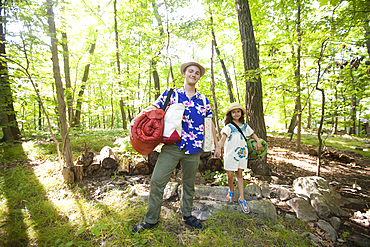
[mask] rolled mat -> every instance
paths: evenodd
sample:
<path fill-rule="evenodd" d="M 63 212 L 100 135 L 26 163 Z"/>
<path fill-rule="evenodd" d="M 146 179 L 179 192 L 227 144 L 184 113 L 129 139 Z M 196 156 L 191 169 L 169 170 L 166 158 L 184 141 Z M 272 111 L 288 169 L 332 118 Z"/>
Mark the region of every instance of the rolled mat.
<path fill-rule="evenodd" d="M 268 149 L 268 145 L 266 141 L 261 138 L 259 138 L 260 141 L 262 145 L 262 150 L 257 150 L 256 147 L 257 143 L 253 138 L 249 138 L 247 143 L 248 149 L 248 159 L 256 159 L 262 157 L 267 154 Z"/>
<path fill-rule="evenodd" d="M 155 148 L 162 140 L 164 124 L 164 114 L 163 110 L 159 109 L 150 110 L 145 112 L 139 116 L 136 120 L 130 131 L 130 140 L 133 147 L 137 152 L 141 154 L 146 155 L 153 151 Z"/>

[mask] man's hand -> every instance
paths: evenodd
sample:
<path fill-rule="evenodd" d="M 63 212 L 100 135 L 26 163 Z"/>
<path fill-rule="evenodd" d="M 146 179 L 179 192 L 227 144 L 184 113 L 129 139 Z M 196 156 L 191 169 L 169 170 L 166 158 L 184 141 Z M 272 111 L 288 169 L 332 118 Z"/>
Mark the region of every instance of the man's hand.
<path fill-rule="evenodd" d="M 221 156 L 220 148 L 217 146 L 215 147 L 214 156 L 216 158 L 220 158 Z"/>

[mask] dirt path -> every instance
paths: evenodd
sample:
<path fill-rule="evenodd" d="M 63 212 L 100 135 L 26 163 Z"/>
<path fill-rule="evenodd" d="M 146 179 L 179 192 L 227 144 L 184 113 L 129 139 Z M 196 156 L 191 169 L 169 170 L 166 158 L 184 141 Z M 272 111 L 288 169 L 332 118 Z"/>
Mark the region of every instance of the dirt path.
<path fill-rule="evenodd" d="M 361 216 L 370 214 L 370 158 L 366 158 L 349 150 L 335 150 L 329 148 L 330 153 L 334 152 L 339 155 L 334 158 L 329 155 L 323 158 L 323 163 L 320 170 L 320 175 L 330 182 L 343 197 L 356 199 L 365 203 L 359 204 L 354 204 L 346 205 L 344 209 L 349 212 L 352 217 L 348 218 L 341 218 L 342 226 L 339 233 L 339 237 L 350 232 L 348 238 L 365 238 L 370 239 L 370 229 L 368 225 L 362 223 Z M 273 175 L 279 177 L 279 180 L 288 185 L 292 185 L 293 180 L 299 177 L 310 176 L 315 176 L 317 173 L 317 163 L 318 157 L 309 154 L 309 150 L 316 149 L 315 146 L 301 144 L 302 148 L 301 152 L 296 152 L 296 140 L 289 141 L 288 138 L 276 137 L 268 137 L 269 148 L 267 161 L 273 172 Z M 343 162 L 339 157 L 347 157 L 347 162 Z"/>

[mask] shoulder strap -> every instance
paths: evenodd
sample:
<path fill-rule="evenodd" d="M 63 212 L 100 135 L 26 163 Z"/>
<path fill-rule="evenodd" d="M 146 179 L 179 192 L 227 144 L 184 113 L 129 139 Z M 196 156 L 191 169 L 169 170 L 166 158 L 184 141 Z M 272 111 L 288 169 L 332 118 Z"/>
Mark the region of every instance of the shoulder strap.
<path fill-rule="evenodd" d="M 231 121 L 231 125 L 232 123 L 239 131 L 242 135 L 246 142 L 247 143 L 248 143 L 247 139 L 244 135 L 244 134 L 240 128 L 235 122 Z"/>
<path fill-rule="evenodd" d="M 173 92 L 173 90 L 171 87 L 166 98 L 166 100 L 162 108 L 163 112 L 164 110 L 165 112 L 168 105 Z"/>

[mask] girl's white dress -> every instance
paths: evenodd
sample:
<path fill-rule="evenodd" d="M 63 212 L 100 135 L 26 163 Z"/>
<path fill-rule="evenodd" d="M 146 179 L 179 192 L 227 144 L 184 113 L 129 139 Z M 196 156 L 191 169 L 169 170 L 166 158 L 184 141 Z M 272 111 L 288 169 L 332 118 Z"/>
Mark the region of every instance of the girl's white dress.
<path fill-rule="evenodd" d="M 228 124 L 222 129 L 221 134 L 226 134 L 227 137 L 224 146 L 224 169 L 227 171 L 236 171 L 239 169 L 243 169 L 243 170 L 247 168 L 248 154 L 248 150 L 247 145 L 242 135 L 239 131 L 233 124 Z M 240 128 L 243 132 L 246 138 L 250 137 L 254 133 L 253 129 L 247 124 L 245 122 Z"/>

